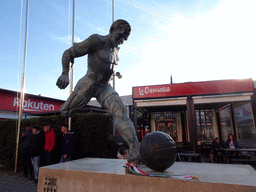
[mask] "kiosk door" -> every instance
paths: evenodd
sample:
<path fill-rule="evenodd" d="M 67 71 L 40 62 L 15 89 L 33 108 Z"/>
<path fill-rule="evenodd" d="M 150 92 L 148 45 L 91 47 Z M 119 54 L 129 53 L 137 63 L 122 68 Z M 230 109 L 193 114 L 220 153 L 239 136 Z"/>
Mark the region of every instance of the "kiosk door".
<path fill-rule="evenodd" d="M 227 140 L 229 134 L 233 134 L 234 136 L 233 121 L 232 116 L 231 105 L 228 105 L 220 109 L 219 110 L 219 116 L 221 131 L 222 140 Z"/>

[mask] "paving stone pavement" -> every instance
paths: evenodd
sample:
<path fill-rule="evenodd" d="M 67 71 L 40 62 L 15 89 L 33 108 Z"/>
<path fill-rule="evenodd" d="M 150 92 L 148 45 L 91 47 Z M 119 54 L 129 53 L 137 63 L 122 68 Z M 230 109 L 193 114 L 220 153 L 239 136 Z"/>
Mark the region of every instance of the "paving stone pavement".
<path fill-rule="evenodd" d="M 26 178 L 23 177 L 21 172 L 16 173 L 9 171 L 5 171 L 7 170 L 0 169 L 0 192 L 36 192 L 37 190 L 37 184 L 34 183 L 34 181 L 30 181 Z"/>

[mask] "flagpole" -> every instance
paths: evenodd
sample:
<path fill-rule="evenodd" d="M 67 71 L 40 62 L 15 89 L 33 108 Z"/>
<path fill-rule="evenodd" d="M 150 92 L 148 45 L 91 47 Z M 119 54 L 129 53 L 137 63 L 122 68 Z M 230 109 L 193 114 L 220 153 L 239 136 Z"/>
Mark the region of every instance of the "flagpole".
<path fill-rule="evenodd" d="M 112 25 L 114 22 L 114 0 L 112 0 Z M 115 71 L 113 71 L 113 88 L 115 91 Z M 113 135 L 117 134 L 115 132 L 116 129 L 114 125 L 113 126 Z M 113 68 L 114 70 L 114 65 Z"/>
<path fill-rule="evenodd" d="M 19 140 L 20 128 L 22 116 L 23 111 L 24 95 L 25 79 L 25 75 L 26 59 L 27 45 L 27 41 L 28 23 L 28 5 L 29 1 L 27 0 L 26 3 L 26 17 L 25 30 L 25 34 L 24 51 L 23 67 L 22 80 L 21 85 L 20 98 L 19 111 L 18 126 L 16 144 L 16 148 L 15 165 L 14 172 L 17 172 L 17 168 L 18 154 Z"/>
<path fill-rule="evenodd" d="M 112 0 L 112 23 L 114 23 L 114 0 Z M 115 70 L 113 73 L 113 87 L 115 91 Z"/>
<path fill-rule="evenodd" d="M 114 0 L 112 0 L 112 24 L 114 21 Z"/>
<path fill-rule="evenodd" d="M 75 0 L 73 0 L 73 11 L 72 26 L 72 46 L 74 46 L 74 36 L 75 20 Z M 73 67 L 74 63 L 71 63 L 70 72 L 70 95 L 72 94 L 73 90 Z M 71 131 L 71 117 L 69 117 L 68 122 L 69 127 L 69 131 Z"/>

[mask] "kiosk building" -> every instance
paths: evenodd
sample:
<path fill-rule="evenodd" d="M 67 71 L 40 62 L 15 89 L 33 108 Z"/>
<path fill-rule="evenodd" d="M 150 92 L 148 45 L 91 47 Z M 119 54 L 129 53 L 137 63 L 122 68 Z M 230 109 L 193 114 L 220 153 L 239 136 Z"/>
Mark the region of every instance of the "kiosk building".
<path fill-rule="evenodd" d="M 210 142 L 216 137 L 220 137 L 223 141 L 227 140 L 228 134 L 234 134 L 242 147 L 256 147 L 256 133 L 255 124 L 256 120 L 255 91 L 254 83 L 252 79 L 236 80 L 224 80 L 197 82 L 191 82 L 175 84 L 158 85 L 133 87 L 132 94 L 134 111 L 133 115 L 135 126 L 137 129 L 138 137 L 143 137 L 148 131 L 164 131 L 171 135 L 176 142 L 178 148 L 187 148 L 193 151 L 198 151 L 201 145 L 206 142 Z"/>

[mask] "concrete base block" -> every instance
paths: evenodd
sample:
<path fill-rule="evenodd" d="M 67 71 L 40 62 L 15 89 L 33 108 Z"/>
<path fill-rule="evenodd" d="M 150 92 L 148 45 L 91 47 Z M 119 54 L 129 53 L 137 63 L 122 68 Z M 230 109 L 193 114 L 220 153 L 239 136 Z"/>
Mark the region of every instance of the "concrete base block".
<path fill-rule="evenodd" d="M 104 159 L 87 158 L 65 163 L 41 167 L 39 173 L 38 192 L 52 191 L 57 192 L 80 192 L 84 191 L 103 192 L 121 191 L 142 192 L 154 192 L 158 191 L 165 192 L 173 191 L 177 192 L 182 191 L 198 192 L 215 191 L 235 192 L 236 191 L 256 191 L 256 171 L 251 166 L 247 165 L 217 164 L 184 162 L 175 162 L 173 166 L 172 166 L 163 173 L 173 175 L 195 175 L 199 176 L 199 180 L 186 180 L 133 175 L 125 172 L 124 166 L 127 160 L 109 159 Z M 139 168 L 148 173 L 157 173 L 144 165 L 140 165 Z"/>

